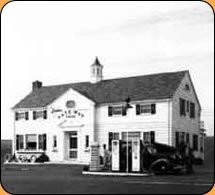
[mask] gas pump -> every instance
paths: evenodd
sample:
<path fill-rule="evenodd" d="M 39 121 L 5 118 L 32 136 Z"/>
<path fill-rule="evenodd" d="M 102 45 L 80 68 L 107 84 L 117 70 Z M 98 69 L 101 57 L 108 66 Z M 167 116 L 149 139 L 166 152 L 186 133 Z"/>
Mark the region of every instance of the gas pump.
<path fill-rule="evenodd" d="M 137 172 L 141 171 L 140 170 L 140 140 L 133 140 L 132 143 L 132 171 Z"/>
<path fill-rule="evenodd" d="M 118 140 L 112 140 L 112 164 L 111 162 L 112 166 L 112 171 L 119 171 L 120 169 L 120 141 Z"/>

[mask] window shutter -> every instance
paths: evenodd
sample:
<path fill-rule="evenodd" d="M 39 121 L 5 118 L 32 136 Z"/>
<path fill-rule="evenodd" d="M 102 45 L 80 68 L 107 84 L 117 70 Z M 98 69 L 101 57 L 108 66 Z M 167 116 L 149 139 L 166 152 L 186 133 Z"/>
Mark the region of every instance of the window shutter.
<path fill-rule="evenodd" d="M 109 106 L 108 109 L 108 116 L 112 116 L 112 106 Z"/>
<path fill-rule="evenodd" d="M 193 102 L 193 118 L 195 118 L 195 104 Z"/>
<path fill-rule="evenodd" d="M 150 133 L 150 139 L 151 143 L 154 143 L 155 141 L 155 133 L 156 132 L 152 131 Z"/>
<path fill-rule="evenodd" d="M 43 150 L 46 150 L 47 146 L 46 145 L 46 134 L 43 134 Z"/>
<path fill-rule="evenodd" d="M 186 143 L 189 143 L 190 141 L 189 133 L 187 133 L 186 136 Z"/>
<path fill-rule="evenodd" d="M 36 111 L 33 111 L 33 120 L 36 120 Z"/>
<path fill-rule="evenodd" d="M 109 132 L 109 151 L 113 150 L 112 149 L 112 146 L 113 134 L 112 132 Z"/>
<path fill-rule="evenodd" d="M 18 121 L 18 112 L 15 112 L 15 120 Z"/>
<path fill-rule="evenodd" d="M 19 150 L 19 135 L 16 135 L 16 150 Z"/>
<path fill-rule="evenodd" d="M 89 146 L 89 135 L 86 135 L 85 138 L 85 148 L 88 148 Z"/>
<path fill-rule="evenodd" d="M 123 106 L 122 109 L 122 115 L 125 116 L 126 116 L 127 112 L 126 114 L 127 111 L 125 106 Z"/>
<path fill-rule="evenodd" d="M 179 132 L 175 132 L 175 145 L 177 149 L 179 146 Z"/>
<path fill-rule="evenodd" d="M 156 112 L 156 105 L 155 104 L 151 104 L 151 114 L 155 114 Z"/>
<path fill-rule="evenodd" d="M 28 120 L 29 119 L 29 115 L 28 112 L 25 112 L 25 119 Z"/>
<path fill-rule="evenodd" d="M 46 119 L 47 119 L 47 110 L 44 110 L 43 113 L 43 118 Z"/>
<path fill-rule="evenodd" d="M 140 105 L 138 104 L 136 104 L 136 115 L 140 115 Z"/>

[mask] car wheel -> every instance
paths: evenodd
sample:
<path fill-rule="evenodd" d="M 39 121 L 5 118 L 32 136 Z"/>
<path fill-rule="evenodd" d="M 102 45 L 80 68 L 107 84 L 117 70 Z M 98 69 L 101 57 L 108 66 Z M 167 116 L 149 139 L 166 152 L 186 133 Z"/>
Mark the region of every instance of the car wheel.
<path fill-rule="evenodd" d="M 159 162 L 154 162 L 151 167 L 151 171 L 157 175 L 163 175 L 167 173 L 168 171 L 168 163 L 165 161 L 157 161 Z"/>

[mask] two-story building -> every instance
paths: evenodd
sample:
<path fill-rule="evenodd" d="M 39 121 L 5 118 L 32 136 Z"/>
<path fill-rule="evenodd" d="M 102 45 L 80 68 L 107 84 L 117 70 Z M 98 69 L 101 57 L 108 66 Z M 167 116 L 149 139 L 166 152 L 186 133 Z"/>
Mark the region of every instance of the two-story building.
<path fill-rule="evenodd" d="M 200 129 L 200 119 L 201 107 L 188 71 L 173 72 L 131 77 L 103 80 L 103 67 L 96 57 L 95 63 L 90 66 L 91 76 L 91 82 L 86 82 L 48 86 L 42 86 L 42 82 L 38 81 L 33 82 L 32 91 L 17 104 L 13 107 L 14 115 L 14 150 L 16 155 L 33 155 L 37 156 L 45 151 L 51 161 L 67 161 L 72 163 L 87 164 L 90 162 L 90 145 L 95 142 L 101 146 L 105 143 L 110 150 L 112 139 L 124 139 L 138 139 L 149 142 L 154 141 L 174 146 L 178 146 L 181 141 L 189 142 L 195 153 L 196 157 L 204 158 L 204 144 L 203 135 Z M 126 100 L 129 96 L 130 102 L 130 108 L 126 110 Z"/>

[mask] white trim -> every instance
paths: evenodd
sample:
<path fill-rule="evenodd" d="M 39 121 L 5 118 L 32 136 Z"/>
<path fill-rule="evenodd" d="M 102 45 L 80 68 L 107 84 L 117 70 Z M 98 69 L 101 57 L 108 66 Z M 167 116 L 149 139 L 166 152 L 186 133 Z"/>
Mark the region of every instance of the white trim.
<path fill-rule="evenodd" d="M 149 176 L 153 174 L 148 173 L 129 173 L 113 172 L 97 172 L 87 171 L 83 171 L 82 174 L 85 175 L 96 175 L 111 176 L 142 176 L 140 177 L 145 176 Z"/>
<path fill-rule="evenodd" d="M 23 112 L 26 111 L 33 111 L 42 110 L 46 110 L 49 108 L 46 106 L 44 107 L 38 107 L 24 108 L 11 108 L 11 110 L 15 112 L 18 111 L 22 112 L 23 110 Z"/>
<path fill-rule="evenodd" d="M 139 104 L 152 103 L 165 102 L 170 101 L 174 98 L 167 98 L 163 99 L 156 99 L 140 100 L 132 101 L 130 102 L 131 106 L 133 104 Z M 97 104 L 98 108 L 100 106 L 104 106 L 109 105 L 107 106 L 113 105 L 117 105 L 121 104 L 122 105 L 126 104 L 125 100 L 124 102 L 117 102 L 103 103 L 99 103 Z"/>
<path fill-rule="evenodd" d="M 51 108 L 49 107 L 57 101 L 57 100 L 70 91 L 73 91 L 77 93 L 82 96 L 88 100 L 92 103 L 93 103 L 94 106 L 95 104 L 96 103 L 92 100 L 88 98 L 82 94 L 80 93 L 76 90 L 71 87 L 69 88 L 54 100 L 48 104 L 47 105 L 48 108 Z"/>

